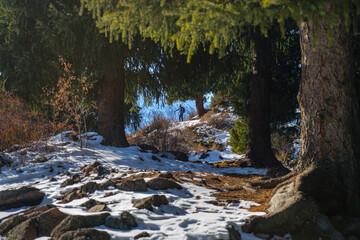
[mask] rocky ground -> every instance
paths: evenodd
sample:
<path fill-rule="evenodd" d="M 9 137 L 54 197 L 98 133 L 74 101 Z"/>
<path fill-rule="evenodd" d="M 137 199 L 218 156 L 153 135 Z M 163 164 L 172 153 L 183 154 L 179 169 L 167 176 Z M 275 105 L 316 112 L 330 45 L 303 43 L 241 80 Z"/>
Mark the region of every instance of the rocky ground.
<path fill-rule="evenodd" d="M 241 227 L 250 216 L 265 214 L 267 200 L 272 190 L 271 186 L 266 188 L 257 187 L 251 183 L 269 178 L 266 170 L 248 167 L 241 155 L 233 154 L 228 144 L 229 138 L 227 123 L 212 119 L 221 116 L 222 120 L 234 121 L 234 117 L 228 109 L 221 109 L 207 115 L 207 120 L 194 119 L 172 125 L 170 129 L 191 129 L 200 139 L 193 139 L 194 144 L 189 155 L 183 152 L 159 150 L 151 146 L 144 144 L 127 148 L 118 148 L 101 145 L 102 137 L 95 133 L 88 133 L 88 146 L 80 150 L 79 143 L 73 141 L 65 134 L 56 136 L 45 141 L 31 144 L 27 146 L 16 146 L 5 152 L 2 158 L 2 171 L 0 175 L 0 235 L 9 239 L 195 239 L 290 239 L 290 236 L 271 236 L 258 233 L 243 233 Z"/>

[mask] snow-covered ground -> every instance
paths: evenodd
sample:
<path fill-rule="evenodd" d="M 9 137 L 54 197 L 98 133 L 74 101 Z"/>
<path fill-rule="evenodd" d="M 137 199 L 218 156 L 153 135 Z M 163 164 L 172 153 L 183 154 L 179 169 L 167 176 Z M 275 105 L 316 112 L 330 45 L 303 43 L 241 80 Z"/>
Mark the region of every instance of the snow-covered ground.
<path fill-rule="evenodd" d="M 199 160 L 201 154 L 194 152 L 189 158 L 190 162 L 183 162 L 175 159 L 174 155 L 167 153 L 153 153 L 141 151 L 140 147 L 134 146 L 126 148 L 119 148 L 101 145 L 102 137 L 94 132 L 88 134 L 88 145 L 81 150 L 78 142 L 71 141 L 62 134 L 53 137 L 46 141 L 35 143 L 31 147 L 4 154 L 5 158 L 13 161 L 13 167 L 3 167 L 0 176 L 0 191 L 27 186 L 36 187 L 46 194 L 42 204 L 54 204 L 63 212 L 70 215 L 88 215 L 87 209 L 79 206 L 90 198 L 106 203 L 111 216 L 119 216 L 122 211 L 126 210 L 135 216 L 138 226 L 131 230 L 115 230 L 102 225 L 95 228 L 108 232 L 113 239 L 131 239 L 138 234 L 146 230 L 150 235 L 149 239 L 229 239 L 227 228 L 232 226 L 241 233 L 241 226 L 251 215 L 262 215 L 264 212 L 251 212 L 247 210 L 252 206 L 258 206 L 255 202 L 243 200 L 237 203 L 228 203 L 223 206 L 212 204 L 217 199 L 213 196 L 218 190 L 195 185 L 187 181 L 179 182 L 183 189 L 154 190 L 150 189 L 146 192 L 134 192 L 124 191 L 111 187 L 107 190 L 98 190 L 84 198 L 65 203 L 58 200 L 65 193 L 90 181 L 100 183 L 106 182 L 111 178 L 129 177 L 133 175 L 152 172 L 173 172 L 190 170 L 195 176 L 192 180 L 201 180 L 202 176 L 209 174 L 221 175 L 234 174 L 248 174 L 265 175 L 267 170 L 250 168 L 217 168 L 210 164 L 196 163 L 191 161 Z M 192 126 L 196 131 L 207 134 L 214 141 L 227 147 L 224 151 L 209 151 L 207 158 L 200 161 L 213 162 L 224 160 L 235 160 L 244 156 L 232 153 L 228 143 L 230 138 L 229 131 L 216 129 L 199 120 L 194 119 L 186 121 L 173 123 L 173 127 L 181 129 Z M 70 177 L 61 173 L 68 171 L 70 175 L 81 174 L 80 167 L 99 161 L 106 168 L 119 169 L 117 173 L 107 174 L 104 179 L 99 179 L 94 176 L 86 177 L 79 183 L 61 188 L 60 185 Z M 156 194 L 165 195 L 169 201 L 169 205 L 156 206 L 153 211 L 134 208 L 132 202 L 135 200 L 144 198 Z M 25 209 L 19 208 L 0 212 L 0 220 L 8 216 Z M 243 240 L 259 239 L 252 234 L 240 233 Z M 236 117 L 229 110 L 230 121 L 235 121 Z M 48 159 L 40 163 L 37 159 Z M 48 181 L 53 177 L 58 181 Z M 154 154 L 160 161 L 154 160 Z M 37 240 L 51 239 L 43 237 Z M 109 196 L 110 191 L 114 194 Z"/>
<path fill-rule="evenodd" d="M 57 200 L 64 193 L 89 181 L 103 182 L 108 179 L 96 180 L 92 177 L 88 177 L 80 183 L 62 188 L 60 188 L 61 183 L 69 177 L 58 173 L 68 171 L 72 174 L 79 173 L 79 168 L 98 160 L 106 168 L 119 168 L 119 173 L 108 175 L 107 178 L 114 178 L 119 177 L 128 170 L 140 170 L 138 174 L 150 169 L 162 171 L 183 171 L 190 170 L 199 174 L 204 174 L 199 171 L 219 174 L 234 173 L 263 175 L 267 171 L 259 169 L 223 168 L 216 168 L 208 164 L 203 164 L 179 161 L 174 159 L 165 158 L 157 154 L 160 162 L 152 160 L 153 153 L 141 152 L 138 147 L 119 148 L 104 146 L 100 144 L 102 137 L 95 133 L 89 133 L 92 140 L 88 140 L 88 146 L 81 151 L 78 144 L 58 135 L 45 142 L 39 143 L 29 148 L 6 154 L 6 158 L 11 159 L 16 163 L 25 162 L 25 166 L 10 167 L 3 167 L 0 177 L 0 190 L 14 189 L 23 186 L 34 186 L 46 194 L 42 204 L 55 204 L 62 211 L 68 214 L 87 215 L 86 208 L 78 206 L 90 198 L 80 199 L 64 204 Z M 238 203 L 232 203 L 225 206 L 216 206 L 209 202 L 216 199 L 211 195 L 216 191 L 188 183 L 181 183 L 182 190 L 172 189 L 161 191 L 150 190 L 143 193 L 122 191 L 114 188 L 107 190 L 100 190 L 88 196 L 96 200 L 109 203 L 108 207 L 112 215 L 117 216 L 125 209 L 135 216 L 139 226 L 132 230 L 124 231 L 116 230 L 101 226 L 97 228 L 108 232 L 115 239 L 130 239 L 142 231 L 146 231 L 151 235 L 150 239 L 228 239 L 228 233 L 225 227 L 232 226 L 239 230 L 242 223 L 252 215 L 265 214 L 250 212 L 246 209 L 257 203 L 249 201 L 242 201 Z M 140 210 L 132 206 L 132 201 L 153 195 L 154 194 L 164 194 L 168 199 L 170 204 L 156 207 L 153 212 L 144 209 Z M 1 219 L 24 208 L 0 212 Z M 43 156 L 47 157 L 48 161 L 40 164 L 34 160 Z M 243 234 L 243 239 L 258 239 L 251 234 Z M 105 197 L 107 192 L 114 192 L 113 196 Z M 52 177 L 56 177 L 57 181 L 53 182 L 48 181 Z"/>

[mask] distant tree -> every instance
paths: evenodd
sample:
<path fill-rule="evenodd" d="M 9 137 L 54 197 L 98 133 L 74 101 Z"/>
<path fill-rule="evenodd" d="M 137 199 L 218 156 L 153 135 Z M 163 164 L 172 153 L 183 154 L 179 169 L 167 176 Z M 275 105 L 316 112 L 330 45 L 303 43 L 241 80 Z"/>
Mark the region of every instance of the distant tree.
<path fill-rule="evenodd" d="M 177 50 L 173 50 L 172 54 L 167 54 L 167 57 L 162 59 L 163 68 L 161 72 L 164 76 L 162 77 L 165 91 L 166 93 L 166 99 L 169 104 L 179 100 L 183 101 L 190 100 L 195 100 L 198 117 L 205 114 L 204 103 L 204 95 L 212 90 L 209 81 L 214 65 L 220 61 L 216 55 L 211 55 L 206 51 L 199 49 L 192 59 L 191 63 L 187 63 L 185 55 L 181 55 Z"/>
<path fill-rule="evenodd" d="M 220 49 L 220 56 L 224 56 L 228 45 L 236 38 L 244 33 L 249 34 L 249 28 L 246 25 L 246 19 L 242 19 L 240 14 L 231 9 L 219 4 L 208 1 L 189 1 L 185 4 L 178 1 L 171 2 L 159 1 L 150 2 L 146 1 L 134 1 L 120 2 L 89 0 L 82 0 L 83 5 L 90 10 L 98 17 L 98 27 L 110 36 L 110 40 L 123 36 L 122 41 L 131 45 L 134 36 L 139 33 L 145 37 L 149 37 L 156 41 L 160 41 L 163 47 L 173 49 L 176 44 L 177 49 L 186 53 L 188 62 L 198 50 L 200 45 L 208 46 L 210 55 L 214 53 L 216 49 Z M 250 28 L 250 32 L 254 45 L 253 67 L 249 121 L 249 151 L 247 155 L 257 166 L 283 168 L 272 152 L 270 138 L 270 101 L 271 65 L 272 61 L 271 42 L 269 38 L 265 37 L 258 27 Z M 236 21 L 237 26 L 236 31 L 228 31 L 229 26 L 233 26 Z M 227 15 L 224 17 L 215 17 L 223 14 Z"/>
<path fill-rule="evenodd" d="M 161 53 L 161 48 L 151 41 L 138 37 L 134 37 L 133 47 L 130 51 L 128 46 L 120 42 L 110 43 L 106 37 L 100 33 L 90 13 L 85 11 L 82 16 L 79 16 L 80 2 L 70 0 L 60 1 L 45 0 L 32 2 L 24 1 L 0 1 L 2 14 L 0 22 L 4 27 L 1 33 L 1 40 L 0 72 L 8 78 L 7 87 L 13 89 L 29 101 L 35 102 L 40 105 L 42 100 L 40 91 L 45 84 L 50 87 L 55 85 L 62 69 L 56 64 L 59 54 L 73 64 L 76 76 L 89 73 L 99 80 L 95 89 L 99 89 L 99 93 L 94 95 L 98 100 L 98 132 L 104 136 L 104 143 L 117 146 L 128 146 L 125 134 L 125 102 L 134 103 L 139 94 L 148 99 L 158 98 L 162 91 L 158 77 L 159 66 L 157 62 Z"/>

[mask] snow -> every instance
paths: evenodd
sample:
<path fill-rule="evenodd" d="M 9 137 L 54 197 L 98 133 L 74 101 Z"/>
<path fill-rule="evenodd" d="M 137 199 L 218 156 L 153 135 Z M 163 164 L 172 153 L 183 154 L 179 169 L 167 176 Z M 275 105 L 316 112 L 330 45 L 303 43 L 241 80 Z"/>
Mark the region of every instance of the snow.
<path fill-rule="evenodd" d="M 156 154 L 143 152 L 136 146 L 121 148 L 101 145 L 102 137 L 94 132 L 88 133 L 89 139 L 86 147 L 81 150 L 78 143 L 71 141 L 60 134 L 51 138 L 46 141 L 34 143 L 33 146 L 10 153 L 5 153 L 4 157 L 13 161 L 13 167 L 3 167 L 0 176 L 0 191 L 27 186 L 36 187 L 46 194 L 42 204 L 54 204 L 63 212 L 70 215 L 90 215 L 85 208 L 80 206 L 90 198 L 107 203 L 111 215 L 118 216 L 125 210 L 134 215 L 139 226 L 131 230 L 124 231 L 111 229 L 101 225 L 95 228 L 108 232 L 114 239 L 129 239 L 144 231 L 150 234 L 150 239 L 230 239 L 226 228 L 232 226 L 241 232 L 241 226 L 250 216 L 265 214 L 261 212 L 248 212 L 249 207 L 258 205 L 256 202 L 242 200 L 238 203 L 231 203 L 224 206 L 218 206 L 210 203 L 217 200 L 212 195 L 218 191 L 184 182 L 179 184 L 184 188 L 179 190 L 173 189 L 158 191 L 150 189 L 146 192 L 126 192 L 111 187 L 107 190 L 97 190 L 86 198 L 74 200 L 68 203 L 62 203 L 58 200 L 60 196 L 73 188 L 78 187 L 90 181 L 100 183 L 112 178 L 121 177 L 126 171 L 128 176 L 135 174 L 145 173 L 150 170 L 162 172 L 185 171 L 190 170 L 195 173 L 198 179 L 207 172 L 219 175 L 230 174 L 252 174 L 265 175 L 267 170 L 250 168 L 216 168 L 209 164 L 183 162 L 166 157 L 161 153 Z M 98 161 L 106 168 L 116 168 L 120 172 L 107 175 L 105 179 L 95 179 L 95 176 L 86 177 L 79 183 L 61 189 L 60 184 L 70 177 L 60 174 L 68 170 L 71 174 L 80 173 L 80 167 L 94 162 Z M 154 208 L 154 211 L 134 208 L 132 202 L 155 194 L 164 194 L 169 201 L 169 205 L 163 205 Z M 233 153 L 228 145 L 224 151 L 210 151 L 206 161 L 213 162 L 224 160 L 232 160 L 244 157 Z M 217 130 L 212 133 L 216 141 L 227 144 L 229 140 L 229 132 Z M 19 208 L 0 212 L 0 220 L 15 213 L 22 211 L 27 208 Z M 185 122 L 175 123 L 180 127 L 193 126 L 201 124 L 198 120 L 190 120 Z M 252 234 L 242 233 L 242 239 L 248 240 L 257 238 Z M 47 157 L 48 161 L 41 163 L 34 161 L 39 155 Z M 199 156 L 196 152 L 190 157 L 191 161 L 199 160 Z M 206 126 L 199 126 L 199 132 L 208 130 Z M 154 154 L 159 158 L 160 162 L 150 159 Z M 53 151 L 46 151 L 44 146 L 51 146 Z M 58 181 L 50 182 L 50 177 L 55 177 Z M 111 191 L 114 195 L 106 197 L 104 196 Z M 37 240 L 44 240 L 50 238 L 42 237 Z M 25 166 L 19 163 L 25 161 Z M 128 170 L 135 170 L 129 174 Z"/>

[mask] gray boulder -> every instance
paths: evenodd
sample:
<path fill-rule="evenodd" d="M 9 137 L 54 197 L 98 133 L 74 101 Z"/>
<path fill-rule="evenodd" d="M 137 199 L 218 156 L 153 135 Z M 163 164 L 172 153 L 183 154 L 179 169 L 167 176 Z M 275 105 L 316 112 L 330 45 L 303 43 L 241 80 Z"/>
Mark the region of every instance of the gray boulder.
<path fill-rule="evenodd" d="M 153 210 L 153 206 L 167 205 L 168 203 L 168 201 L 165 195 L 154 195 L 140 200 L 136 200 L 133 202 L 133 206 L 139 209 L 147 209 L 151 211 Z"/>
<path fill-rule="evenodd" d="M 73 231 L 69 231 L 61 235 L 58 239 L 61 240 L 108 240 L 110 239 L 110 235 L 106 232 L 102 231 L 99 231 L 95 229 L 89 228 L 81 228 L 83 229 L 78 229 Z"/>
<path fill-rule="evenodd" d="M 136 222 L 135 218 L 133 215 L 126 211 L 123 211 L 120 216 L 120 218 L 115 217 L 111 216 L 106 219 L 105 226 L 116 229 L 125 230 L 129 230 L 133 228 L 138 226 Z"/>
<path fill-rule="evenodd" d="M 74 215 L 66 217 L 52 232 L 50 236 L 53 237 L 59 237 L 66 232 L 74 230 L 81 228 L 89 228 L 97 226 L 102 225 L 104 224 L 106 219 L 110 214 L 108 213 L 101 213 L 103 214 L 96 215 L 92 215 L 84 216 Z"/>
<path fill-rule="evenodd" d="M 45 194 L 41 192 L 37 189 L 32 187 L 22 187 L 22 188 L 11 190 L 0 191 L 0 211 L 8 210 L 8 209 L 21 207 L 24 206 L 32 206 L 37 205 L 41 203 Z"/>
<path fill-rule="evenodd" d="M 138 179 L 134 180 L 126 180 L 115 184 L 115 188 L 125 191 L 145 192 L 147 191 L 147 186 L 146 182 L 142 179 Z"/>
<path fill-rule="evenodd" d="M 181 189 L 182 188 L 180 185 L 173 181 L 167 178 L 158 177 L 153 179 L 152 179 L 147 183 L 149 188 L 153 189 L 154 190 L 165 190 L 171 188 Z"/>

